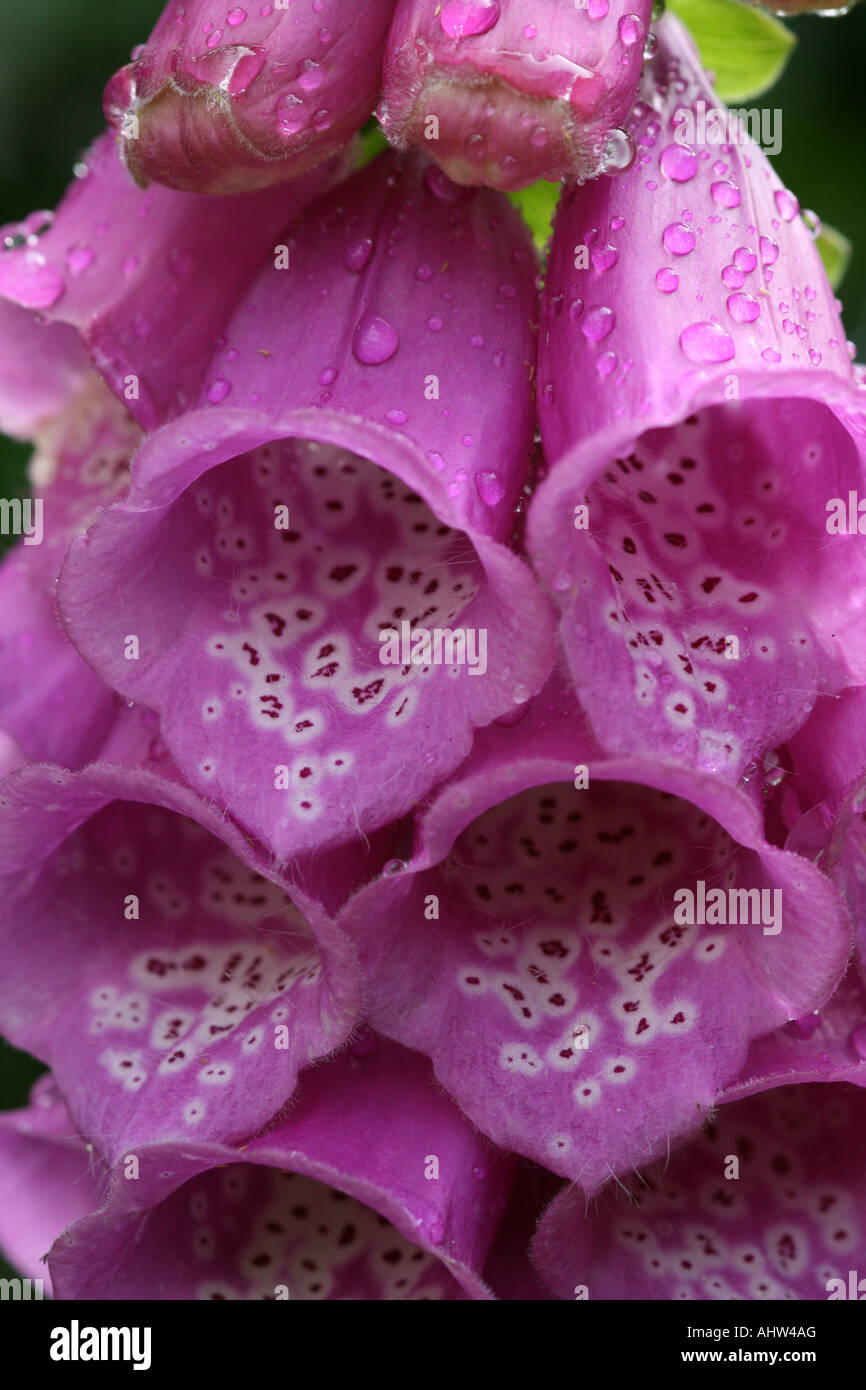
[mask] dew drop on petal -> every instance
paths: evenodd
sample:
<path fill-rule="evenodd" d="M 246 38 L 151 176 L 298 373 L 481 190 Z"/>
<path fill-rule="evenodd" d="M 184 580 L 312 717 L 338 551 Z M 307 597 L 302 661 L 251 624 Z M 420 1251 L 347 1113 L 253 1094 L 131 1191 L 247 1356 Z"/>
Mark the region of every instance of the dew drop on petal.
<path fill-rule="evenodd" d="M 759 246 L 762 264 L 766 266 L 775 264 L 779 257 L 779 248 L 778 244 L 769 238 L 761 236 L 759 240 Z"/>
<path fill-rule="evenodd" d="M 660 167 L 662 174 L 673 182 L 684 183 L 692 179 L 697 172 L 698 162 L 694 152 L 685 144 L 672 143 L 663 150 L 660 157 Z"/>
<path fill-rule="evenodd" d="M 446 0 L 439 13 L 440 24 L 443 30 L 449 37 L 459 39 L 464 37 L 484 34 L 494 27 L 500 16 L 500 9 L 496 0 Z"/>
<path fill-rule="evenodd" d="M 719 206 L 727 208 L 734 208 L 739 206 L 741 202 L 740 192 L 736 184 L 730 180 L 715 181 L 711 186 L 711 194 L 715 203 Z"/>
<path fill-rule="evenodd" d="M 634 14 L 629 14 L 622 17 L 619 22 L 619 30 L 620 38 L 624 46 L 629 47 L 644 41 L 646 33 L 646 29 L 640 17 Z"/>
<path fill-rule="evenodd" d="M 780 189 L 775 191 L 774 198 L 777 209 L 783 221 L 790 222 L 796 217 L 799 211 L 799 203 L 796 197 L 789 191 L 785 189 Z"/>
<path fill-rule="evenodd" d="M 354 355 L 359 362 L 365 365 L 377 365 L 386 362 L 396 353 L 399 343 L 399 337 L 393 325 L 384 317 L 366 312 L 359 320 L 354 330 L 352 347 Z"/>
<path fill-rule="evenodd" d="M 664 229 L 662 240 L 666 249 L 676 255 L 688 255 L 694 249 L 696 240 L 694 232 L 684 223 L 671 223 Z"/>
<path fill-rule="evenodd" d="M 206 393 L 208 401 L 215 404 L 219 403 L 226 399 L 231 390 L 231 385 L 225 378 L 217 377 L 209 385 Z"/>
<path fill-rule="evenodd" d="M 358 238 L 347 247 L 344 257 L 344 263 L 346 268 L 356 273 L 360 273 L 369 263 L 373 250 L 373 241 L 369 238 Z"/>
<path fill-rule="evenodd" d="M 680 347 L 686 357 L 691 361 L 697 363 L 711 363 L 728 361 L 735 356 L 735 346 L 732 338 L 721 325 L 708 321 L 697 321 L 687 326 L 680 335 Z"/>
<path fill-rule="evenodd" d="M 679 285 L 679 276 L 671 269 L 667 267 L 662 267 L 657 270 L 655 281 L 658 289 L 665 293 L 671 293 L 676 291 Z"/>
<path fill-rule="evenodd" d="M 598 342 L 604 340 L 614 328 L 616 321 L 614 311 L 607 306 L 597 306 L 588 310 L 581 325 L 581 331 L 590 342 Z"/>
<path fill-rule="evenodd" d="M 484 503 L 490 506 L 496 506 L 504 496 L 504 486 L 498 474 L 492 470 L 485 470 L 475 474 L 475 482 L 478 493 Z"/>
<path fill-rule="evenodd" d="M 760 309 L 759 303 L 755 297 L 746 293 L 734 293 L 727 298 L 727 309 L 733 319 L 739 323 L 752 323 L 759 317 Z"/>

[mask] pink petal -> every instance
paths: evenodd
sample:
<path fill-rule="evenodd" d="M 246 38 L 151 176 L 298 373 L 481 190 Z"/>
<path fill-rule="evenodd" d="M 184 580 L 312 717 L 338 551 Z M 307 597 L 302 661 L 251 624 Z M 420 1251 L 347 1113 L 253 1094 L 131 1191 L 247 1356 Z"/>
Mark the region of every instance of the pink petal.
<path fill-rule="evenodd" d="M 807 861 L 765 842 L 758 802 L 708 774 L 698 775 L 651 756 L 611 759 L 599 756 L 571 696 L 551 683 L 519 725 L 483 731 L 468 762 L 434 797 L 419 822 L 414 854 L 407 864 L 393 864 L 350 901 L 338 921 L 360 950 L 368 1019 L 379 1031 L 432 1057 L 438 1078 L 474 1122 L 497 1143 L 596 1190 L 613 1174 L 664 1151 L 670 1138 L 686 1135 L 744 1064 L 751 1040 L 823 1004 L 843 973 L 850 946 L 850 923 L 842 901 L 827 879 Z M 683 888 L 696 895 L 713 888 L 762 889 L 781 912 L 771 926 L 768 913 L 739 926 L 682 925 L 674 912 Z M 583 770 L 590 784 L 576 791 L 575 776 Z"/>
<path fill-rule="evenodd" d="M 466 756 L 476 727 L 514 712 L 542 683 L 552 660 L 552 626 L 547 602 L 521 559 L 507 545 L 532 446 L 532 410 L 528 384 L 535 262 L 525 229 L 501 197 L 482 189 L 458 205 L 442 199 L 439 172 L 423 161 L 384 159 L 370 166 L 295 227 L 289 274 L 266 266 L 227 334 L 198 408 L 153 434 L 136 457 L 132 492 L 72 547 L 59 590 L 64 620 L 80 652 L 123 694 L 158 710 L 166 743 L 185 775 L 284 858 L 367 832 L 402 815 Z M 390 665 L 380 635 L 403 625 L 468 633 L 468 656 Z M 125 660 L 123 637 L 137 634 L 141 660 Z M 442 396 L 425 400 L 425 380 L 437 382 Z M 466 351 L 478 366 L 468 378 L 459 354 Z"/>
<path fill-rule="evenodd" d="M 310 895 L 318 888 L 314 873 L 288 897 L 286 879 L 221 813 L 160 772 L 99 764 L 77 774 L 34 765 L 5 778 L 0 799 L 0 872 L 4 879 L 5 968 L 0 986 L 0 1021 L 8 1039 L 51 1065 L 75 1120 L 110 1164 L 140 1144 L 170 1141 L 238 1141 L 266 1122 L 292 1094 L 300 1068 L 343 1043 L 358 1016 L 357 973 L 344 938 Z"/>
<path fill-rule="evenodd" d="M 103 1211 L 80 1222 L 56 1244 L 51 1256 L 52 1275 L 61 1298 L 235 1299 L 276 1298 L 281 1285 L 292 1299 L 490 1298 L 480 1272 L 505 1202 L 513 1163 L 490 1148 L 433 1083 L 428 1062 L 369 1034 L 335 1060 L 305 1074 L 291 1109 L 264 1133 L 238 1148 L 183 1144 L 186 1180 L 167 1189 L 159 1205 L 130 1212 L 131 1188 L 153 1200 L 165 1149 L 144 1150 L 137 1185 L 116 1178 Z"/>
<path fill-rule="evenodd" d="M 594 1210 L 587 1211 L 584 1195 L 576 1187 L 565 1190 L 546 1212 L 532 1251 L 540 1273 L 560 1299 L 573 1299 L 581 1286 L 591 1299 L 708 1300 L 820 1300 L 863 1296 L 849 1290 L 849 1270 L 864 1267 L 862 1148 L 866 1093 L 843 1085 L 782 1087 L 723 1108 L 700 1138 L 621 1187 L 612 1185 Z"/>
<path fill-rule="evenodd" d="M 760 150 L 752 144 L 678 144 L 679 117 L 701 110 L 706 121 L 723 112 L 677 19 L 665 17 L 630 128 L 640 153 L 631 171 L 565 194 L 557 216 L 541 322 L 538 379 L 539 420 L 551 474 L 532 499 L 528 549 L 560 607 L 563 638 L 579 695 L 605 748 L 614 755 L 652 747 L 668 758 L 738 780 L 755 758 L 792 733 L 805 719 L 819 692 L 833 693 L 866 679 L 866 645 L 857 596 L 866 578 L 866 555 L 857 535 L 827 535 L 828 500 L 862 487 L 866 412 L 853 375 L 836 303 L 809 232 Z"/>

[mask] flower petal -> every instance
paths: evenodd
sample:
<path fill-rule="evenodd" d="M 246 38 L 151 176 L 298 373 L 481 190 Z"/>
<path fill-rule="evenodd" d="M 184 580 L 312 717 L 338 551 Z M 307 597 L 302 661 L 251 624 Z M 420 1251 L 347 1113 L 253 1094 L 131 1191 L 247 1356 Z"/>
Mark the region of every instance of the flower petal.
<path fill-rule="evenodd" d="M 861 487 L 866 446 L 866 399 L 856 388 L 835 300 L 794 197 L 778 183 L 761 151 L 739 130 L 730 132 L 681 25 L 667 16 L 658 23 L 659 47 L 630 127 L 642 155 L 629 173 L 565 194 L 556 221 L 540 330 L 539 418 L 550 474 L 532 500 L 528 531 L 530 552 L 562 611 L 562 632 L 578 693 L 605 748 L 614 754 L 654 747 L 666 756 L 737 780 L 752 761 L 801 725 L 818 695 L 866 680 L 866 645 L 857 596 L 866 578 L 866 554 L 856 535 L 828 535 L 828 499 Z M 690 120 L 696 131 L 694 147 L 679 141 Z"/>
<path fill-rule="evenodd" d="M 553 657 L 549 605 L 523 562 L 507 545 L 532 446 L 532 413 L 528 382 L 535 262 L 525 229 L 501 197 L 482 189 L 456 205 L 442 195 L 444 175 L 421 159 L 378 161 L 316 209 L 294 230 L 290 275 L 266 267 L 230 328 L 199 408 L 153 434 L 136 457 L 132 491 L 71 549 L 60 585 L 60 608 L 76 646 L 115 688 L 159 711 L 164 738 L 185 775 L 284 858 L 368 831 L 403 814 L 467 755 L 475 727 L 511 713 L 542 684 Z M 432 632 L 427 653 L 392 651 L 389 633 L 412 635 Z M 137 634 L 141 660 L 125 660 L 123 638 Z M 425 379 L 437 389 L 425 400 Z"/>
<path fill-rule="evenodd" d="M 0 727 L 33 761 L 52 761 L 75 769 L 98 755 L 119 713 L 120 701 L 66 639 L 55 610 L 55 587 L 60 566 L 72 539 L 127 485 L 130 457 L 141 436 L 135 421 L 93 372 L 87 372 L 84 385 L 38 433 L 29 468 L 34 498 L 21 504 L 25 536 L 0 564 Z M 43 333 L 67 332 L 60 324 Z"/>
<path fill-rule="evenodd" d="M 69 1225 L 90 1213 L 96 1201 L 92 1159 L 75 1129 L 50 1077 L 44 1076 L 35 1083 L 28 1108 L 0 1114 L 0 1245 L 10 1263 L 26 1278 L 43 1280 L 45 1295 L 51 1295 L 51 1281 L 44 1261 L 54 1239 Z"/>
<path fill-rule="evenodd" d="M 309 872 L 306 893 L 296 887 L 289 898 L 286 881 L 216 807 L 208 806 L 152 764 L 143 770 L 96 763 L 77 775 L 34 765 L 5 778 L 0 799 L 0 872 L 4 880 L 4 969 L 0 991 L 0 1020 L 8 1038 L 51 1065 L 77 1125 L 92 1138 L 109 1165 L 140 1143 L 192 1139 L 239 1140 L 267 1121 L 292 1093 L 299 1069 L 342 1043 L 358 1017 L 357 974 L 344 938 L 311 896 L 317 881 Z"/>
<path fill-rule="evenodd" d="M 49 1260 L 58 1295 L 67 1298 L 256 1299 L 385 1299 L 490 1298 L 479 1274 L 503 1208 L 514 1165 L 489 1147 L 434 1084 L 426 1060 L 369 1035 L 340 1057 L 303 1075 L 296 1101 L 274 1126 L 239 1148 L 184 1144 L 186 1179 L 157 1205 L 134 1213 L 123 1209 L 143 1192 L 151 1194 L 163 1150 L 142 1151 L 138 1184 L 116 1178 L 103 1211 L 80 1222 L 56 1243 Z"/>
<path fill-rule="evenodd" d="M 28 439 L 84 385 L 88 367 L 87 357 L 77 334 L 68 325 L 39 323 L 32 311 L 0 298 L 0 429 L 14 437 Z"/>
<path fill-rule="evenodd" d="M 78 329 L 99 370 L 147 429 L 183 408 L 197 395 L 203 370 L 237 298 L 288 222 L 329 184 L 345 164 L 326 164 L 290 187 L 231 198 L 199 198 L 156 187 L 145 193 L 136 187 L 120 160 L 112 133 L 99 138 L 77 167 L 78 175 L 55 215 L 40 212 L 4 231 L 19 244 L 0 252 L 0 298 Z M 39 371 L 49 354 L 27 331 L 27 354 L 21 369 Z M 11 328 L 0 320 L 0 332 L 18 332 L 20 317 Z"/>
<path fill-rule="evenodd" d="M 808 862 L 765 842 L 758 804 L 718 779 L 651 758 L 598 758 L 572 699 L 551 686 L 533 702 L 528 717 L 515 727 L 484 730 L 465 766 L 434 797 L 418 824 L 415 852 L 408 865 L 394 864 L 352 899 L 338 919 L 360 952 L 368 1021 L 379 1031 L 432 1056 L 438 1078 L 475 1123 L 496 1142 L 596 1191 L 610 1176 L 663 1151 L 671 1136 L 685 1136 L 743 1065 L 751 1040 L 824 1003 L 843 974 L 850 946 L 850 923 L 842 901 L 827 879 Z"/>
<path fill-rule="evenodd" d="M 539 1271 L 560 1299 L 572 1299 L 581 1285 L 592 1300 L 744 1299 L 748 1301 L 789 1299 L 816 1300 L 862 1296 L 848 1291 L 850 1268 L 863 1268 L 866 1257 L 862 1155 L 866 1105 L 866 1093 L 854 1087 L 830 1084 L 779 1088 L 723 1108 L 701 1137 L 622 1187 L 613 1184 L 592 1212 L 587 1211 L 584 1195 L 575 1187 L 565 1190 L 545 1213 L 533 1251 Z"/>

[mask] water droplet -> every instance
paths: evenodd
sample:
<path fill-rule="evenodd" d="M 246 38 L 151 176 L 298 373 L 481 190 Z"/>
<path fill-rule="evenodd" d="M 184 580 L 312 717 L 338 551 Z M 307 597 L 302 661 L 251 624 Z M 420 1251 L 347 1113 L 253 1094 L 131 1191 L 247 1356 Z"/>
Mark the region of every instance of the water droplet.
<path fill-rule="evenodd" d="M 373 241 L 369 238 L 361 238 L 356 240 L 347 247 L 344 258 L 346 268 L 356 273 L 360 273 L 369 263 L 373 250 Z"/>
<path fill-rule="evenodd" d="M 71 246 L 66 255 L 66 264 L 71 274 L 76 276 L 87 270 L 94 260 L 94 253 L 91 247 L 81 244 Z"/>
<path fill-rule="evenodd" d="M 425 282 L 429 280 L 432 276 L 432 270 L 430 266 L 425 263 L 420 264 L 415 271 L 415 278 L 420 281 Z"/>
<path fill-rule="evenodd" d="M 610 7 L 609 0 L 588 0 L 587 7 L 588 17 L 593 20 L 598 20 L 604 18 L 608 15 Z"/>
<path fill-rule="evenodd" d="M 602 165 L 602 172 L 609 174 L 615 174 L 623 172 L 630 168 L 636 158 L 636 149 L 632 137 L 625 131 L 619 128 L 614 128 L 608 132 L 605 141 Z"/>
<path fill-rule="evenodd" d="M 688 255 L 694 250 L 696 240 L 695 235 L 685 223 L 671 223 L 664 229 L 662 240 L 666 249 L 676 255 Z"/>
<path fill-rule="evenodd" d="M 597 306 L 588 310 L 581 326 L 581 331 L 590 342 L 600 342 L 608 336 L 614 327 L 616 321 L 614 311 L 607 306 Z"/>
<path fill-rule="evenodd" d="M 337 371 L 333 368 L 327 368 L 320 373 L 318 378 L 319 384 L 326 386 L 331 385 L 337 377 Z"/>
<path fill-rule="evenodd" d="M 377 365 L 386 362 L 396 353 L 399 343 L 399 337 L 393 325 L 384 317 L 366 312 L 357 323 L 353 336 L 353 353 L 357 360 L 365 365 Z"/>
<path fill-rule="evenodd" d="M 658 268 L 656 275 L 656 285 L 658 289 L 665 293 L 672 293 L 676 291 L 679 285 L 679 276 L 671 269 L 667 267 Z"/>
<path fill-rule="evenodd" d="M 406 412 L 400 409 L 389 409 L 385 414 L 385 418 L 387 422 L 393 425 L 398 426 L 405 424 L 408 418 Z"/>
<path fill-rule="evenodd" d="M 65 283 L 56 268 L 45 263 L 44 256 L 36 252 L 26 252 L 24 256 L 0 255 L 0 291 L 25 308 L 44 309 L 51 307 L 65 292 Z"/>
<path fill-rule="evenodd" d="M 761 355 L 764 360 L 771 363 L 777 363 L 781 361 L 781 353 L 774 349 L 770 348 L 766 348 L 762 351 Z"/>
<path fill-rule="evenodd" d="M 711 194 L 714 201 L 717 205 L 727 208 L 737 208 L 741 202 L 740 190 L 732 180 L 718 180 L 711 185 Z"/>
<path fill-rule="evenodd" d="M 779 248 L 778 244 L 765 236 L 761 236 L 759 240 L 759 247 L 762 264 L 766 266 L 775 264 L 779 257 Z"/>
<path fill-rule="evenodd" d="M 390 876 L 399 874 L 405 871 L 407 867 L 407 862 L 400 859 L 391 859 L 385 863 L 382 871 L 384 875 Z"/>
<path fill-rule="evenodd" d="M 746 279 L 745 273 L 735 265 L 731 264 L 724 267 L 722 271 L 722 279 L 724 284 L 731 289 L 740 289 L 744 286 Z"/>
<path fill-rule="evenodd" d="M 815 212 L 809 209 L 805 209 L 802 214 L 803 219 L 807 226 L 814 240 L 820 236 L 823 229 L 821 220 Z"/>
<path fill-rule="evenodd" d="M 622 17 L 619 22 L 619 30 L 620 38 L 624 46 L 629 47 L 644 41 L 646 31 L 642 20 L 636 14 L 629 14 Z"/>
<path fill-rule="evenodd" d="M 745 293 L 734 293 L 727 298 L 727 309 L 733 319 L 739 323 L 748 323 L 753 322 L 759 317 L 760 309 L 759 303 L 752 295 Z"/>
<path fill-rule="evenodd" d="M 499 505 L 505 494 L 504 486 L 498 474 L 492 470 L 485 470 L 475 474 L 475 484 L 479 495 L 484 503 L 489 506 Z"/>
<path fill-rule="evenodd" d="M 247 13 L 242 7 L 235 7 L 228 12 L 226 16 L 226 22 L 231 27 L 236 27 L 244 23 L 247 17 Z"/>
<path fill-rule="evenodd" d="M 682 144 L 674 143 L 667 146 L 662 152 L 660 158 L 660 167 L 662 174 L 673 182 L 684 183 L 689 181 L 695 176 L 698 166 L 697 158 L 689 146 Z"/>
<path fill-rule="evenodd" d="M 602 246 L 593 248 L 591 255 L 592 263 L 595 269 L 603 272 L 613 267 L 619 259 L 619 251 L 612 245 L 608 243 Z"/>
<path fill-rule="evenodd" d="M 451 38 L 460 38 L 487 33 L 497 22 L 500 16 L 500 10 L 496 0 L 447 0 L 440 11 L 439 18 L 442 29 Z"/>
<path fill-rule="evenodd" d="M 735 357 L 735 346 L 731 337 L 721 325 L 708 321 L 698 321 L 687 326 L 680 335 L 679 343 L 684 355 L 691 361 L 697 363 L 710 363 L 727 361 Z"/>
<path fill-rule="evenodd" d="M 746 273 L 751 273 L 757 267 L 757 257 L 754 251 L 747 247 L 738 247 L 734 254 L 733 261 L 737 268 Z"/>
<path fill-rule="evenodd" d="M 218 377 L 213 380 L 208 387 L 207 392 L 207 397 L 208 401 L 215 404 L 223 401 L 230 394 L 231 388 L 231 384 L 224 378 Z"/>
<path fill-rule="evenodd" d="M 799 211 L 799 203 L 796 197 L 789 191 L 785 189 L 778 189 L 774 195 L 774 200 L 779 213 L 783 221 L 790 222 L 796 217 Z"/>

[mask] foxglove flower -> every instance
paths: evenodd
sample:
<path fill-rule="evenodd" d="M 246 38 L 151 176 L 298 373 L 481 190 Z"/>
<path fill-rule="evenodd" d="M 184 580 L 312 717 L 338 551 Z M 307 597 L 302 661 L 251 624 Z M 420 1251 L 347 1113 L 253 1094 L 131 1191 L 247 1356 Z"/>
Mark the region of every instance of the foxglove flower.
<path fill-rule="evenodd" d="M 139 184 L 160 183 L 175 189 L 212 194 L 230 194 L 267 186 L 296 177 L 344 145 L 371 113 L 380 88 L 382 57 L 394 0 L 322 0 L 316 5 L 225 6 L 209 0 L 196 0 L 181 7 L 171 0 L 146 45 L 109 81 L 104 98 L 105 115 L 123 137 L 126 164 Z"/>
<path fill-rule="evenodd" d="M 385 865 L 381 876 L 350 901 L 337 921 L 358 946 L 368 1019 L 377 1030 L 432 1057 L 440 1082 L 493 1141 L 596 1191 L 613 1175 L 661 1154 L 670 1140 L 688 1134 L 740 1071 L 752 1040 L 824 1004 L 844 972 L 851 944 L 850 920 L 840 895 L 812 864 L 765 841 L 760 800 L 706 773 L 698 776 L 648 755 L 611 758 L 600 751 L 568 688 L 551 683 L 519 724 L 482 731 L 464 767 L 434 795 L 419 820 L 409 862 Z M 748 919 L 733 914 L 743 889 L 761 898 L 761 912 Z M 724 899 L 723 914 L 701 906 Z"/>
<path fill-rule="evenodd" d="M 621 1188 L 613 1185 L 595 1210 L 588 1212 L 580 1189 L 566 1189 L 546 1211 L 533 1248 L 534 1262 L 547 1284 L 562 1299 L 818 1300 L 862 1297 L 862 1291 L 849 1292 L 849 1271 L 866 1262 L 862 1213 L 866 1194 L 861 1156 L 866 1115 L 866 1091 L 845 1085 L 806 1085 L 780 1088 L 722 1108 L 704 1135 Z"/>
<path fill-rule="evenodd" d="M 744 132 L 730 144 L 727 122 L 681 25 L 665 16 L 630 129 L 640 155 L 630 172 L 565 194 L 558 212 L 544 296 L 538 364 L 538 418 L 551 471 L 531 502 L 529 549 L 561 612 L 562 633 L 579 696 L 604 747 L 616 755 L 652 746 L 664 757 L 735 780 L 803 722 L 818 695 L 864 682 L 866 643 L 857 595 L 866 580 L 866 553 L 857 535 L 827 536 L 826 499 L 863 488 L 866 403 L 855 382 L 836 303 L 797 203 Z"/>
<path fill-rule="evenodd" d="M 507 546 L 532 444 L 531 368 L 535 261 L 526 229 L 500 194 L 459 190 L 420 155 L 403 162 L 390 154 L 359 173 L 285 233 L 290 269 L 266 264 L 229 323 L 194 407 L 148 437 L 133 463 L 132 489 L 69 552 L 59 588 L 59 605 L 73 642 L 112 687 L 158 711 L 165 740 L 184 775 L 209 798 L 215 798 L 281 859 L 349 839 L 403 815 L 468 754 L 475 728 L 510 715 L 542 685 L 553 656 L 548 606 L 524 562 Z M 465 644 L 437 657 L 409 645 L 457 629 Z M 125 636 L 137 638 L 137 660 L 125 657 Z"/>
<path fill-rule="evenodd" d="M 650 29 L 652 0 L 592 0 L 585 5 L 517 0 L 399 0 L 388 40 L 383 98 L 377 113 L 390 140 L 400 148 L 422 143 L 456 182 L 519 190 L 537 179 L 583 179 L 627 164 L 633 153 L 622 127 L 634 100 Z"/>
<path fill-rule="evenodd" d="M 4 903 L 3 946 L 11 963 L 0 987 L 0 1022 L 6 1037 L 50 1065 L 81 1133 L 100 1136 L 102 1157 L 110 1165 L 136 1144 L 170 1141 L 238 1142 L 267 1122 L 292 1094 L 300 1067 L 340 1046 L 356 1025 L 359 1007 L 358 976 L 347 941 L 320 902 L 327 896 L 326 865 L 295 885 L 216 808 L 195 797 L 167 762 L 154 717 L 144 710 L 106 759 L 76 774 L 37 764 L 17 770 L 3 782 L 0 859 Z M 350 874 L 351 851 L 342 864 Z"/>
<path fill-rule="evenodd" d="M 47 1126 L 38 1106 L 9 1118 L 0 1133 L 0 1187 L 16 1182 L 31 1210 L 36 1198 L 20 1168 L 10 1138 L 30 1124 L 31 1172 L 49 1186 L 42 1230 L 53 1213 L 71 1215 L 88 1195 L 92 1206 L 55 1242 L 47 1260 L 57 1298 L 280 1299 L 489 1299 L 491 1294 L 480 1274 L 501 1217 L 514 1162 L 491 1148 L 431 1081 L 429 1063 L 368 1033 L 339 1058 L 306 1074 L 293 1107 L 239 1147 L 188 1140 L 181 1145 L 138 1145 L 91 1195 L 86 1182 L 73 1194 L 68 1187 L 80 1176 L 80 1152 L 50 1172 L 63 1111 Z M 11 1212 L 5 1219 L 11 1245 L 17 1220 Z"/>
<path fill-rule="evenodd" d="M 219 11 L 200 1 L 166 10 L 151 40 L 109 88 L 110 131 L 86 155 L 56 217 L 41 211 L 3 230 L 0 258 L 0 424 L 33 443 L 31 512 L 0 498 L 1 528 L 25 531 L 0 567 L 0 1031 L 49 1067 L 25 1109 L 0 1118 L 0 1242 L 22 1271 L 65 1299 L 857 1298 L 864 1193 L 857 1171 L 866 1087 L 866 640 L 863 636 L 866 376 L 850 363 L 835 302 L 798 205 L 715 97 L 677 20 L 649 35 L 649 0 L 562 5 L 473 0 L 354 7 L 332 0 Z M 543 286 L 528 229 L 502 193 L 542 173 L 565 182 Z M 349 136 L 375 101 L 389 24 L 381 117 L 398 146 L 343 182 L 357 156 Z"/>

